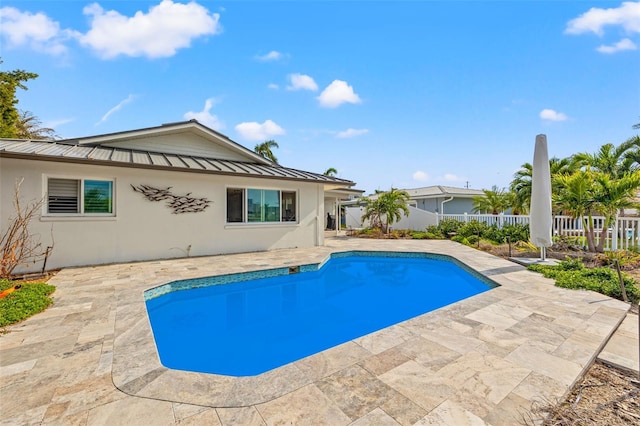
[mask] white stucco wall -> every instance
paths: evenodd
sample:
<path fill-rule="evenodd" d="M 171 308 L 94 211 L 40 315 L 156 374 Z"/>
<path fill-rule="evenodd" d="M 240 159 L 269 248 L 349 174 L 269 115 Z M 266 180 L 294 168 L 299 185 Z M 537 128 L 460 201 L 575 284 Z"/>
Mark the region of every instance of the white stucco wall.
<path fill-rule="evenodd" d="M 0 231 L 5 230 L 9 219 L 14 213 L 13 190 L 15 179 L 25 178 L 20 189 L 23 202 L 43 198 L 46 190 L 46 177 L 94 179 L 115 179 L 115 217 L 53 217 L 44 215 L 32 223 L 32 230 L 41 240 L 44 247 L 52 244 L 51 233 L 54 241 L 53 251 L 47 262 L 47 270 L 63 267 L 169 258 L 186 256 L 188 248 L 191 256 L 257 251 L 281 248 L 308 247 L 323 244 L 324 214 L 324 194 L 322 185 L 313 183 L 178 172 L 13 159 L 0 157 Z M 298 222 L 270 224 L 226 224 L 226 187 L 246 187 L 298 191 Z M 191 197 L 205 197 L 213 202 L 204 212 L 176 214 L 162 202 L 150 202 L 141 194 L 132 190 L 131 185 L 144 184 L 159 188 L 172 187 L 171 192 L 177 195 L 191 193 Z M 25 268 L 29 270 L 40 270 L 42 263 Z"/>

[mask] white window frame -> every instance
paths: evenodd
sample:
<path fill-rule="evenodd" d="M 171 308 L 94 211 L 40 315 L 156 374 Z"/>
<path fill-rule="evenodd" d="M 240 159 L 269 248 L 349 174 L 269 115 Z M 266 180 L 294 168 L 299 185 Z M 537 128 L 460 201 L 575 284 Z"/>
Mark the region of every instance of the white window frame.
<path fill-rule="evenodd" d="M 50 218 L 112 218 L 116 217 L 116 211 L 117 207 L 116 198 L 116 178 L 112 177 L 98 177 L 92 176 L 78 177 L 78 175 L 60 175 L 54 174 L 52 175 L 43 175 L 43 209 L 42 216 Z M 58 179 L 75 180 L 80 182 L 79 195 L 78 193 L 79 213 L 53 213 L 49 212 L 49 201 L 48 197 L 49 183 L 49 179 Z M 85 181 L 102 181 L 111 182 L 112 186 L 112 213 L 84 213 L 85 189 Z"/>

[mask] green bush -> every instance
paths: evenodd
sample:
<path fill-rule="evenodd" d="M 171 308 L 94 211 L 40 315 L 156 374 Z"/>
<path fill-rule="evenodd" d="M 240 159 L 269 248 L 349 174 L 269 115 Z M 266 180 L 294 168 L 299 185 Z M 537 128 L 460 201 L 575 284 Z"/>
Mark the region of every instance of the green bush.
<path fill-rule="evenodd" d="M 455 219 L 444 219 L 437 225 L 431 225 L 426 228 L 426 238 L 431 239 L 439 239 L 450 238 L 455 241 L 462 242 L 461 238 L 454 238 L 457 236 L 461 236 L 465 238 L 472 244 L 477 243 L 478 237 L 482 240 L 486 240 L 495 245 L 506 243 L 508 238 L 513 243 L 529 240 L 529 228 L 528 224 L 510 224 L 504 225 L 501 229 L 496 223 L 490 226 L 483 222 L 472 220 L 468 222 L 462 222 Z"/>
<path fill-rule="evenodd" d="M 466 245 L 470 246 L 471 244 L 467 238 L 461 235 L 456 235 L 451 238 L 452 241 L 460 243 Z"/>
<path fill-rule="evenodd" d="M 589 268 L 585 267 L 581 260 L 577 259 L 561 261 L 558 266 L 542 265 L 530 265 L 527 269 L 542 273 L 545 277 L 550 278 L 555 280 L 555 285 L 560 287 L 574 289 L 584 289 L 591 290 L 618 299 L 622 300 L 622 293 L 618 276 L 616 271 L 607 267 Z M 623 273 L 623 280 L 628 299 L 632 302 L 637 304 L 640 300 L 640 289 L 637 282 L 632 278 Z"/>
<path fill-rule="evenodd" d="M 427 238 L 436 239 L 443 239 L 448 237 L 442 232 L 441 228 L 437 225 L 431 225 L 426 228 L 426 233 L 429 237 Z"/>
<path fill-rule="evenodd" d="M 529 225 L 517 223 L 512 225 L 508 224 L 502 227 L 501 232 L 501 240 L 505 241 L 508 236 L 512 243 L 520 241 L 529 241 L 530 234 Z"/>
<path fill-rule="evenodd" d="M 480 237 L 487 231 L 489 227 L 484 222 L 480 222 L 476 220 L 472 220 L 464 224 L 458 229 L 458 234 L 468 238 L 468 237 L 472 236 Z"/>
<path fill-rule="evenodd" d="M 413 239 L 436 239 L 438 238 L 432 235 L 431 235 L 427 232 L 415 231 L 411 231 L 409 236 Z"/>
<path fill-rule="evenodd" d="M 505 237 L 503 231 L 495 224 L 487 227 L 482 233 L 482 238 L 491 242 L 494 244 L 500 244 L 505 242 Z"/>
<path fill-rule="evenodd" d="M 445 237 L 447 237 L 453 233 L 458 233 L 460 229 L 464 223 L 455 219 L 442 219 L 439 223 L 435 228 Z M 426 231 L 435 232 L 429 226 Z"/>
<path fill-rule="evenodd" d="M 435 233 L 428 231 L 424 233 L 424 238 L 429 239 L 445 239 L 447 238 L 440 233 Z"/>
<path fill-rule="evenodd" d="M 46 309 L 53 301 L 48 296 L 55 290 L 54 286 L 43 283 L 24 283 L 21 288 L 9 294 L 0 300 L 0 326 L 6 326 L 23 320 Z M 0 291 L 8 289 L 17 285 L 15 282 L 3 279 L 0 282 Z"/>
<path fill-rule="evenodd" d="M 477 245 L 480 240 L 480 236 L 479 238 L 478 235 L 469 235 L 469 236 L 465 238 L 467 246 L 468 245 Z"/>

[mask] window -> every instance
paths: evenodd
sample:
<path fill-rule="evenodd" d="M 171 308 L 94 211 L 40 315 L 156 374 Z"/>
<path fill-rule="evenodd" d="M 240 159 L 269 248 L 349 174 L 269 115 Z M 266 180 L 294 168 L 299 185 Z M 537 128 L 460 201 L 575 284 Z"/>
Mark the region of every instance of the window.
<path fill-rule="evenodd" d="M 243 216 L 244 194 L 244 190 L 240 189 L 227 189 L 227 222 L 231 223 L 240 222 L 244 222 Z"/>
<path fill-rule="evenodd" d="M 48 178 L 47 183 L 47 213 L 54 214 L 80 215 L 85 214 L 89 215 L 96 214 L 113 214 L 113 181 L 104 180 L 67 179 L 53 178 Z"/>
<path fill-rule="evenodd" d="M 280 221 L 280 208 L 279 191 L 275 190 L 247 189 L 248 222 L 273 222 Z"/>
<path fill-rule="evenodd" d="M 282 220 L 287 222 L 296 221 L 296 192 L 290 192 L 282 191 L 282 203 L 283 215 Z"/>
<path fill-rule="evenodd" d="M 296 192 L 264 189 L 257 189 L 227 188 L 227 223 L 245 223 L 295 222 L 297 209 L 296 204 Z"/>

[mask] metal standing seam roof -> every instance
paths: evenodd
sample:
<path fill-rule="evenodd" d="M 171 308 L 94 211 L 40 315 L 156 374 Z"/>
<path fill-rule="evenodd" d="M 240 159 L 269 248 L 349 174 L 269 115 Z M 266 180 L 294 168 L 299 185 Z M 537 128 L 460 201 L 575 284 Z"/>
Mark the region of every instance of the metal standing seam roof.
<path fill-rule="evenodd" d="M 262 164 L 202 157 L 178 154 L 172 154 L 111 147 L 98 145 L 86 146 L 63 142 L 0 139 L 0 156 L 26 158 L 30 159 L 67 162 L 98 163 L 116 166 L 164 169 L 219 174 L 227 174 L 256 177 L 311 181 L 352 186 L 355 182 L 330 176 L 278 166 L 271 166 Z"/>

